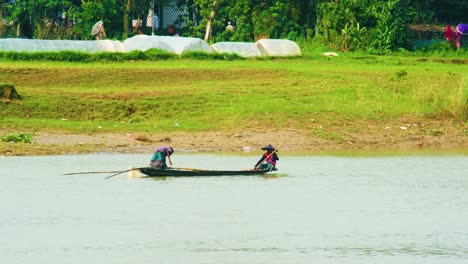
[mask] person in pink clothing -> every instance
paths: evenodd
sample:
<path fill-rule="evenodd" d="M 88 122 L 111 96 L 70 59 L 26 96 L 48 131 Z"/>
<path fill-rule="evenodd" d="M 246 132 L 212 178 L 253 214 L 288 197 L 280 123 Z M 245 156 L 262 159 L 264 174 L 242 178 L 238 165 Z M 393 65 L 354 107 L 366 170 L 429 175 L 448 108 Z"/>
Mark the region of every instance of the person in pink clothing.
<path fill-rule="evenodd" d="M 260 149 L 265 150 L 265 152 L 260 159 L 254 166 L 254 170 L 260 170 L 275 171 L 277 170 L 276 166 L 277 162 L 279 159 L 278 155 L 276 154 L 277 150 L 270 144 L 268 144 L 268 145 Z"/>
<path fill-rule="evenodd" d="M 456 28 L 456 46 L 457 50 L 459 50 L 461 46 L 461 43 L 462 35 L 468 35 L 468 24 L 458 24 Z"/>

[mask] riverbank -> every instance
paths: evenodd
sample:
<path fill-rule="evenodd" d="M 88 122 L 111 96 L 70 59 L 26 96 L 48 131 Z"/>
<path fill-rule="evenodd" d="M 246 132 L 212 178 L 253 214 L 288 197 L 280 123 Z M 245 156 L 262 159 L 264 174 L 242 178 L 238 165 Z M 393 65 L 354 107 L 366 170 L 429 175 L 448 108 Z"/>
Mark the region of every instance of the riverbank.
<path fill-rule="evenodd" d="M 33 134 L 34 144 L 24 144 L 0 142 L 0 155 L 46 155 L 100 152 L 135 153 L 150 153 L 157 145 L 170 145 L 179 151 L 257 151 L 265 144 L 277 145 L 285 141 L 281 151 L 318 153 L 340 151 L 415 151 L 431 149 L 446 150 L 467 148 L 468 90 L 468 78 L 465 65 L 409 56 L 382 56 L 348 54 L 335 58 L 309 57 L 291 59 L 222 61 L 200 60 L 110 62 L 106 63 L 26 62 L 0 61 L 0 81 L 14 85 L 21 98 L 0 103 L 0 136 L 11 132 Z"/>
<path fill-rule="evenodd" d="M 329 153 L 368 153 L 375 152 L 385 153 L 440 152 L 454 152 L 465 153 L 468 148 L 468 135 L 466 126 L 457 129 L 452 123 L 441 121 L 434 121 L 423 123 L 409 122 L 409 120 L 400 120 L 389 123 L 379 124 L 372 123 L 360 124 L 359 132 L 354 133 L 342 127 L 339 132 L 337 127 L 333 128 L 336 133 L 340 132 L 344 137 L 339 140 L 316 137 L 311 131 L 291 128 L 287 129 L 255 130 L 248 130 L 240 132 L 224 131 L 178 132 L 151 133 L 147 132 L 91 133 L 74 133 L 62 131 L 51 131 L 35 132 L 33 144 L 0 142 L 0 155 L 4 156 L 25 155 L 54 155 L 96 153 L 102 152 L 109 153 L 151 153 L 156 146 L 169 145 L 179 152 L 246 152 L 253 151 L 258 152 L 262 146 L 270 143 L 276 146 L 284 142 L 281 148 L 281 152 L 305 152 L 314 154 Z M 5 135 L 6 131 L 0 130 Z"/>

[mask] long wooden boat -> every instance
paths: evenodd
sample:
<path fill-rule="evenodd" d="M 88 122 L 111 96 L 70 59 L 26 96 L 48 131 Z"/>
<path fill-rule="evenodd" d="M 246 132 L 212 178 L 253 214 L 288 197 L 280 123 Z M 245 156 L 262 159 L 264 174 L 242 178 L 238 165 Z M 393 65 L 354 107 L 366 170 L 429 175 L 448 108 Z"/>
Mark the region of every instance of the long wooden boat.
<path fill-rule="evenodd" d="M 269 172 L 265 170 L 239 170 L 235 171 L 231 170 L 209 170 L 195 169 L 175 168 L 161 169 L 150 167 L 146 167 L 144 168 L 139 168 L 139 171 L 143 174 L 153 177 L 182 177 L 205 176 L 226 176 L 245 175 L 243 176 L 252 175 L 261 175 Z"/>

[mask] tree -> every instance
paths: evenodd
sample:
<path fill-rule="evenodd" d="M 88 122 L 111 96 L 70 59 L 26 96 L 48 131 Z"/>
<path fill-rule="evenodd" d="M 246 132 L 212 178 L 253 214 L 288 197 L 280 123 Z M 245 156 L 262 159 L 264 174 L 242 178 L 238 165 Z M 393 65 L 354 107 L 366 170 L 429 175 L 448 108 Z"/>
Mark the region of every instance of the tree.
<path fill-rule="evenodd" d="M 332 1 L 317 1 L 317 7 L 318 27 L 321 33 L 319 40 L 333 48 L 342 50 L 363 49 L 367 49 L 371 48 L 380 52 L 387 52 L 402 47 L 408 48 L 411 37 L 409 30 L 410 18 L 415 16 L 414 9 L 407 0 L 390 0 L 386 1 L 370 0 L 356 0 L 352 1 L 340 0 Z"/>
<path fill-rule="evenodd" d="M 49 38 L 51 29 L 56 25 L 55 28 L 63 27 L 65 14 L 67 10 L 73 7 L 73 3 L 68 0 L 17 0 L 16 3 L 12 9 L 13 11 L 10 17 L 17 25 L 17 31 L 16 35 L 18 36 L 30 38 Z"/>
<path fill-rule="evenodd" d="M 209 23 L 214 41 L 254 41 L 260 38 L 288 38 L 294 40 L 298 38 L 311 38 L 315 28 L 315 39 L 332 48 L 343 50 L 373 49 L 382 52 L 398 49 L 402 47 L 409 48 L 411 37 L 408 27 L 411 23 L 456 24 L 463 22 L 468 12 L 468 1 L 450 0 L 390 0 L 386 1 L 376 0 L 238 0 L 234 1 L 216 0 L 216 14 Z M 93 39 L 89 31 L 98 20 L 103 20 L 108 38 L 124 39 L 129 36 L 130 23 L 132 19 L 145 20 L 153 0 L 15 0 L 15 5 L 2 6 L 1 13 L 7 22 L 0 25 L 0 35 L 45 39 Z M 206 32 L 206 26 L 213 8 L 214 0 L 155 0 L 156 5 L 163 7 L 176 1 L 181 11 L 180 25 L 185 25 L 181 32 L 185 36 L 203 38 Z M 229 21 L 235 27 L 234 31 L 226 31 L 226 26 Z M 160 19 L 164 20 L 164 13 Z"/>
<path fill-rule="evenodd" d="M 430 2 L 433 2 L 433 8 L 435 15 L 436 22 L 448 24 L 453 24 L 455 25 L 463 22 L 468 23 L 468 16 L 467 18 L 468 10 L 468 1 L 452 0 L 430 0 Z"/>
<path fill-rule="evenodd" d="M 299 0 L 240 0 L 238 1 L 217 1 L 216 11 L 216 15 L 211 23 L 212 32 L 216 39 L 219 39 L 218 34 L 222 37 L 229 35 L 230 40 L 250 41 L 263 37 L 278 38 L 295 37 L 298 33 L 300 27 L 297 22 L 299 18 Z M 196 10 L 198 21 L 186 21 L 190 28 L 189 31 L 193 35 L 199 36 L 207 23 L 213 8 L 213 2 L 209 0 L 195 0 L 192 2 L 187 2 L 192 4 L 191 10 Z M 225 29 L 228 22 L 234 23 L 235 29 L 234 33 L 230 34 L 225 34 Z"/>
<path fill-rule="evenodd" d="M 411 38 L 411 34 L 409 30 L 410 21 L 411 14 L 414 14 L 414 9 L 408 5 L 408 3 L 404 0 L 390 0 L 386 1 L 383 1 L 373 5 L 372 10 L 377 22 L 375 34 L 373 36 L 373 42 L 370 44 L 379 51 L 386 51 L 395 50 L 400 47 L 407 48 L 409 47 L 409 41 Z"/>

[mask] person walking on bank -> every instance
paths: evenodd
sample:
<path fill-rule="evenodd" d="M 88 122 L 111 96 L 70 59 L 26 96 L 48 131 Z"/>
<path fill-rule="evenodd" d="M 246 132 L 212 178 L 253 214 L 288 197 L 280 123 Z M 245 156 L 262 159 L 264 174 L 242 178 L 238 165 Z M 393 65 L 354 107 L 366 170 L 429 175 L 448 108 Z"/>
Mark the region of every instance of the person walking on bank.
<path fill-rule="evenodd" d="M 166 163 L 166 156 L 169 162 L 169 165 L 173 166 L 172 165 L 171 156 L 174 152 L 173 148 L 171 147 L 158 147 L 155 151 L 151 158 L 150 167 L 161 169 L 167 169 L 168 167 Z"/>
<path fill-rule="evenodd" d="M 276 165 L 276 163 L 279 159 L 278 155 L 276 154 L 277 150 L 270 144 L 268 144 L 268 145 L 260 149 L 265 150 L 265 151 L 260 160 L 255 164 L 254 169 L 255 170 L 262 170 L 273 171 L 277 170 Z"/>

